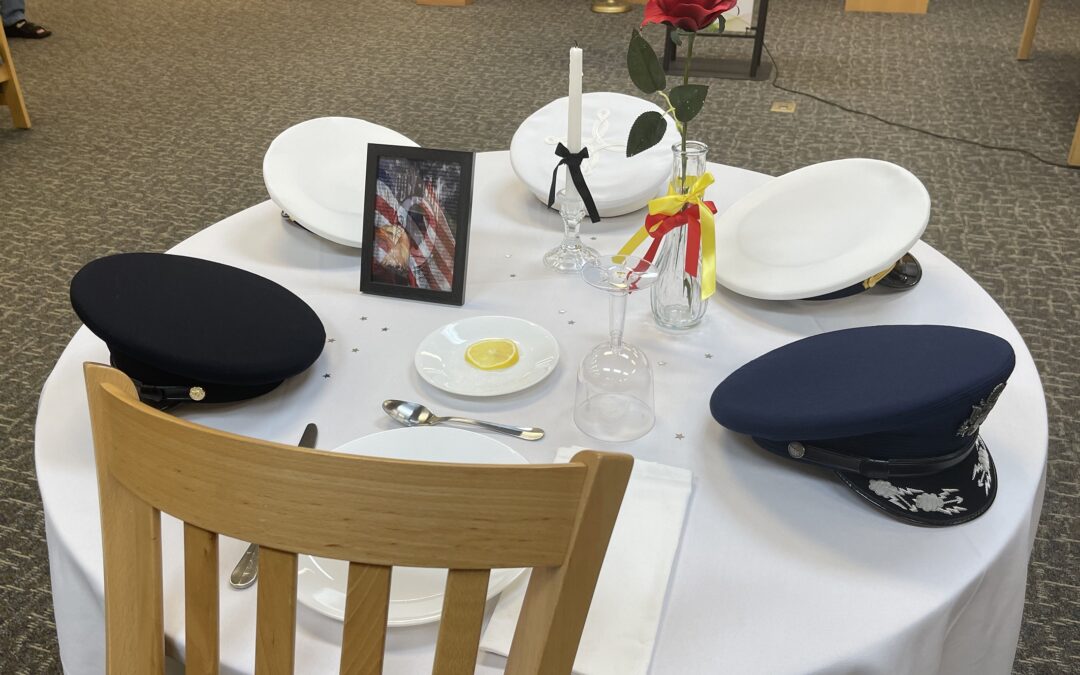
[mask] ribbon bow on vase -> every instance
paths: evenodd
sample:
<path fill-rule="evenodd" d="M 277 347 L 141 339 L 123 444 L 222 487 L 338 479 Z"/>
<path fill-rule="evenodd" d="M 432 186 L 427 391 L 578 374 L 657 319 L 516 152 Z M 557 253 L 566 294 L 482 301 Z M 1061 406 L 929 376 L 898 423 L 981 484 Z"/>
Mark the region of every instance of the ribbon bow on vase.
<path fill-rule="evenodd" d="M 631 255 L 646 238 L 653 238 L 643 259 L 654 263 L 662 239 L 669 233 L 683 226 L 687 226 L 687 238 L 684 269 L 687 276 L 697 277 L 700 271 L 700 299 L 705 300 L 715 293 L 715 231 L 713 215 L 718 211 L 714 203 L 704 199 L 706 189 L 715 179 L 707 172 L 697 177 L 687 176 L 687 182 L 694 181 L 686 193 L 679 193 L 674 183 L 669 184 L 668 194 L 654 199 L 648 203 L 649 213 L 644 224 L 619 251 L 619 255 Z"/>

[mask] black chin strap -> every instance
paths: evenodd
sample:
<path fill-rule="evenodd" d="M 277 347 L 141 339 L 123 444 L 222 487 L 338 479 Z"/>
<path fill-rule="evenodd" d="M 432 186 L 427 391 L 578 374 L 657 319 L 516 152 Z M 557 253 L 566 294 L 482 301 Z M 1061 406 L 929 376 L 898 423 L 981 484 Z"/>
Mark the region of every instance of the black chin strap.
<path fill-rule="evenodd" d="M 133 379 L 141 401 L 155 407 L 162 408 L 167 408 L 183 402 L 202 401 L 207 395 L 202 387 L 192 386 L 148 385 Z"/>
<path fill-rule="evenodd" d="M 874 479 L 924 476 L 939 473 L 960 463 L 970 454 L 978 437 L 976 434 L 963 448 L 947 454 L 928 458 L 883 460 L 850 455 L 799 442 L 788 443 L 787 450 L 789 456 L 797 460 L 809 462 L 837 470 L 856 473 Z"/>

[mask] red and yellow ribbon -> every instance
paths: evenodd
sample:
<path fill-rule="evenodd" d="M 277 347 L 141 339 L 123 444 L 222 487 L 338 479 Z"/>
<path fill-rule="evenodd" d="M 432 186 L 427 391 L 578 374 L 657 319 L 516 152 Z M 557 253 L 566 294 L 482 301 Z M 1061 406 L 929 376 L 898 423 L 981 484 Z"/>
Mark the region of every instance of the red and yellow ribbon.
<path fill-rule="evenodd" d="M 669 184 L 668 195 L 648 201 L 649 213 L 644 224 L 619 251 L 618 255 L 631 255 L 645 239 L 651 237 L 652 241 L 643 259 L 650 262 L 654 261 L 661 239 L 669 232 L 684 225 L 688 228 L 686 249 L 685 272 L 692 276 L 697 276 L 700 256 L 701 266 L 701 299 L 708 299 L 715 291 L 715 232 L 713 215 L 718 210 L 713 202 L 704 200 L 706 188 L 714 182 L 712 175 L 707 172 L 698 177 L 688 176 L 687 182 L 693 181 L 689 191 L 679 195 L 674 183 Z"/>

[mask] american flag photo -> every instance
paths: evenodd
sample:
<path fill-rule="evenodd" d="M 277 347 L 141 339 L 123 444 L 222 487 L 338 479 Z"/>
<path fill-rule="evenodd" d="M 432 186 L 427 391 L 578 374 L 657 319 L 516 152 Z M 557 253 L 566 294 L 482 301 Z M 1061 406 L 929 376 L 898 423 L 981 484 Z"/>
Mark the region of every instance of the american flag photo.
<path fill-rule="evenodd" d="M 458 163 L 382 156 L 378 162 L 374 214 L 374 231 L 372 275 L 373 281 L 412 288 L 446 292 L 453 290 L 458 225 L 455 220 L 461 189 L 462 166 Z"/>

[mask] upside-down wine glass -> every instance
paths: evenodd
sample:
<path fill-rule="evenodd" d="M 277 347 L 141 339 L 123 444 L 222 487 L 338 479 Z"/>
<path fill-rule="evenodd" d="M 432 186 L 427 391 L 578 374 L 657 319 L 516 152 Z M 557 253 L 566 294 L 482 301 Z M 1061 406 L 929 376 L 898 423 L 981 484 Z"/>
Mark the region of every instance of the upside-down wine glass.
<path fill-rule="evenodd" d="M 575 424 L 586 434 L 603 441 L 626 441 L 640 438 L 652 428 L 655 418 L 653 407 L 653 376 L 647 357 L 640 349 L 623 341 L 623 335 L 627 298 L 632 292 L 646 288 L 656 279 L 657 272 L 649 262 L 634 256 L 617 255 L 603 257 L 582 267 L 582 276 L 588 284 L 609 293 L 609 341 L 596 346 L 583 360 L 579 368 L 574 413 Z"/>
<path fill-rule="evenodd" d="M 564 226 L 564 237 L 560 244 L 546 253 L 543 258 L 544 265 L 548 268 L 563 273 L 576 272 L 583 269 L 586 264 L 595 262 L 599 257 L 598 251 L 585 245 L 582 241 L 579 234 L 581 223 L 587 214 L 584 203 L 576 190 L 569 191 L 564 189 L 557 192 L 560 202 L 560 212 Z"/>

